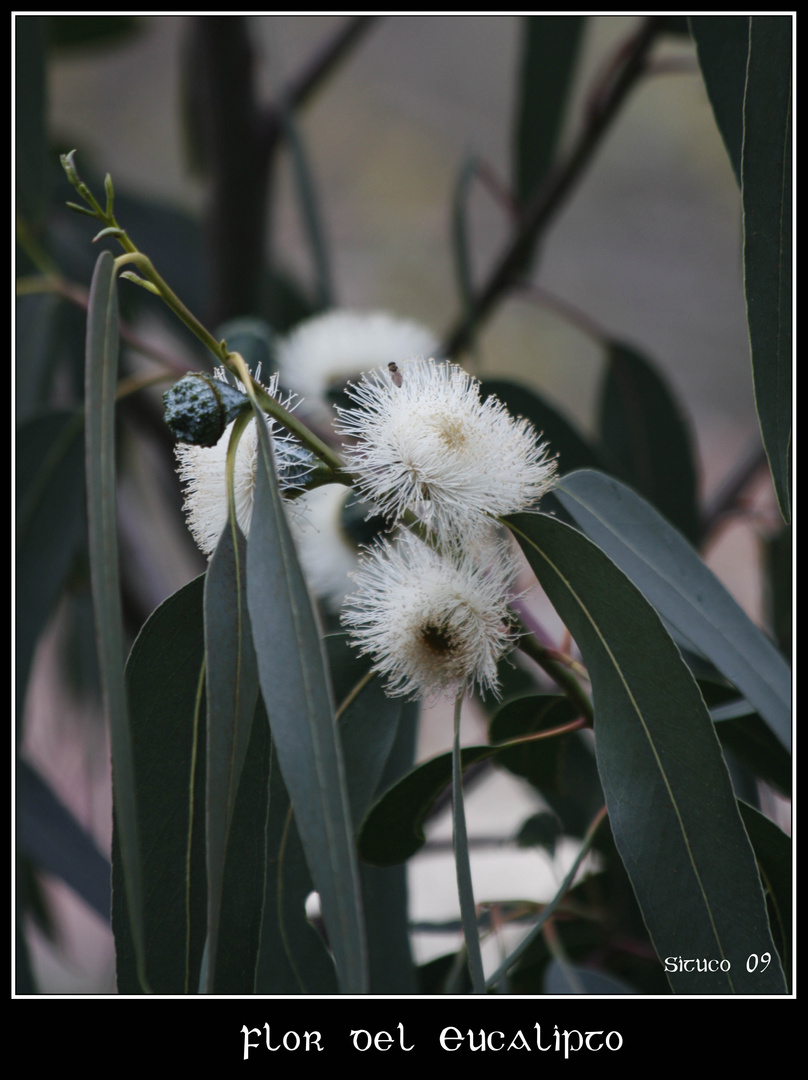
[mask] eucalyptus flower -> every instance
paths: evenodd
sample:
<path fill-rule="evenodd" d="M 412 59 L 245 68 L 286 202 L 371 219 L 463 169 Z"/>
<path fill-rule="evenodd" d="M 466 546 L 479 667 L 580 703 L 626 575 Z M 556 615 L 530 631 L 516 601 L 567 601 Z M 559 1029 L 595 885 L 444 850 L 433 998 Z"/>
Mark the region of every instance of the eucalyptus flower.
<path fill-rule="evenodd" d="M 352 644 L 373 658 L 373 669 L 384 677 L 388 695 L 432 699 L 441 696 L 455 697 L 477 685 L 481 692 L 498 692 L 497 663 L 513 644 L 513 632 L 508 619 L 508 595 L 516 573 L 516 562 L 501 543 L 491 544 L 484 559 L 459 551 L 442 554 L 408 532 L 394 543 L 384 540 L 368 550 L 352 576 L 356 587 L 343 606 L 342 621 L 349 631 Z"/>
<path fill-rule="evenodd" d="M 438 343 L 431 331 L 414 321 L 397 318 L 385 312 L 365 313 L 336 309 L 303 321 L 278 343 L 276 357 L 282 385 L 304 397 L 306 410 L 317 412 L 322 420 L 329 422 L 333 414 L 328 394 L 341 392 L 349 380 L 374 367 L 395 364 L 408 357 L 433 355 Z"/>
<path fill-rule="evenodd" d="M 184 487 L 185 500 L 183 505 L 189 530 L 201 551 L 211 557 L 226 523 L 228 514 L 226 471 L 227 450 L 235 421 L 231 421 L 213 446 L 204 446 L 178 442 L 175 447 L 179 475 Z M 256 421 L 253 417 L 242 433 L 236 452 L 234 475 L 234 496 L 236 520 L 245 536 L 249 535 L 253 506 L 259 448 Z M 311 455 L 295 441 L 293 437 L 270 417 L 264 414 L 264 421 L 271 436 L 277 472 L 281 491 L 299 490 L 312 466 Z M 277 374 L 263 388 L 286 408 L 290 408 L 290 399 L 281 400 L 277 388 Z M 220 368 L 214 373 L 216 380 L 228 386 L 224 369 Z M 241 383 L 234 380 L 242 391 Z"/>
<path fill-rule="evenodd" d="M 487 533 L 496 517 L 535 509 L 541 497 L 555 484 L 556 463 L 528 420 L 514 418 L 494 395 L 482 401 L 478 381 L 454 364 L 429 360 L 407 360 L 370 373 L 346 390 L 355 407 L 339 410 L 338 431 L 353 440 L 344 446 L 344 458 L 363 496 L 391 521 L 398 522 L 408 510 L 416 514 L 444 545 L 467 545 Z"/>

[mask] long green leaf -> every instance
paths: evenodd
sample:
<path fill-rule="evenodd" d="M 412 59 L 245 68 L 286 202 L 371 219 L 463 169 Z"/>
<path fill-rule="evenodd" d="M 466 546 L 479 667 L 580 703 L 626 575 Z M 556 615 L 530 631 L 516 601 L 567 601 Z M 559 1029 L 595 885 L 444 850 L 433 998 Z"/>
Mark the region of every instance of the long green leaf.
<path fill-rule="evenodd" d="M 786 749 L 790 749 L 790 672 L 780 653 L 747 616 L 687 542 L 649 504 L 619 482 L 593 471 L 581 471 L 563 479 L 556 495 L 581 529 L 623 570 L 669 624 L 700 650 L 758 711 Z"/>
<path fill-rule="evenodd" d="M 793 891 L 792 874 L 792 839 L 768 818 L 747 804 L 739 801 L 739 808 L 757 860 L 765 890 L 774 940 L 778 949 L 783 967 L 789 980 L 792 964 Z"/>
<path fill-rule="evenodd" d="M 212 991 L 217 994 L 254 994 L 257 990 L 262 927 L 265 909 L 267 834 L 270 794 L 269 783 L 271 740 L 263 704 L 259 702 L 254 721 L 250 726 L 248 750 L 241 773 L 228 835 L 221 899 L 221 917 L 218 932 L 218 947 Z"/>
<path fill-rule="evenodd" d="M 110 890 L 110 864 L 91 836 L 55 794 L 50 786 L 28 762 L 21 758 L 17 763 L 16 778 L 16 824 L 18 849 L 34 862 L 37 867 L 59 878 L 74 890 L 105 922 L 109 921 L 111 907 Z"/>
<path fill-rule="evenodd" d="M 437 797 L 452 780 L 452 753 L 447 752 L 420 764 L 390 788 L 373 806 L 362 824 L 358 839 L 360 856 L 366 861 L 376 866 L 392 866 L 405 861 L 418 851 L 426 841 L 422 826 Z M 498 748 L 488 746 L 466 747 L 461 750 L 462 768 L 498 753 Z"/>
<path fill-rule="evenodd" d="M 741 161 L 743 134 L 743 106 L 749 45 L 749 16 L 722 16 L 689 16 L 688 20 L 697 51 L 698 60 L 716 122 L 725 145 L 739 186 L 741 182 Z"/>
<path fill-rule="evenodd" d="M 115 401 L 119 340 L 118 305 L 113 256 L 108 252 L 100 253 L 91 284 L 87 321 L 85 406 L 86 460 L 90 565 L 99 663 L 104 702 L 110 725 L 114 809 L 119 835 L 126 891 L 141 982 L 145 981 L 145 941 L 143 911 L 143 893 L 132 744 L 124 672 L 124 653 L 116 520 Z"/>
<path fill-rule="evenodd" d="M 208 991 L 212 993 L 217 971 L 219 923 L 228 839 L 258 696 L 258 676 L 247 604 L 246 581 L 246 542 L 239 528 L 231 529 L 229 522 L 222 533 L 206 574 L 204 606 L 207 709 L 207 779 L 206 788 L 208 903 Z"/>
<path fill-rule="evenodd" d="M 507 519 L 534 572 L 580 648 L 592 682 L 597 760 L 614 838 L 636 894 L 659 959 L 698 956 L 730 964 L 728 971 L 701 972 L 667 971 L 674 992 L 698 994 L 778 994 L 786 991 L 781 967 L 773 962 L 765 972 L 747 970 L 749 953 L 774 952 L 760 880 L 711 719 L 694 680 L 656 612 L 639 591 L 602 551 L 578 531 L 546 515 L 520 515 Z"/>
<path fill-rule="evenodd" d="M 630 347 L 611 341 L 601 394 L 599 427 L 602 442 L 616 467 L 608 470 L 623 479 L 644 496 L 694 544 L 699 541 L 699 523 L 696 468 L 689 425 L 671 389 L 649 360 Z"/>
<path fill-rule="evenodd" d="M 257 423 L 260 447 L 256 471 L 255 499 L 247 556 L 248 601 L 261 685 L 274 741 L 312 877 L 319 895 L 328 936 L 335 958 L 342 992 L 359 993 L 367 991 L 367 966 L 358 872 L 343 764 L 319 629 L 283 510 L 275 476 L 271 444 L 261 414 Z"/>
<path fill-rule="evenodd" d="M 200 576 L 171 596 L 153 612 L 141 630 L 131 650 L 126 669 L 134 747 L 134 765 L 139 827 L 143 853 L 144 913 L 148 982 L 155 993 L 178 994 L 193 992 L 197 988 L 206 930 L 206 885 L 204 827 L 204 681 L 200 679 L 204 661 L 203 614 L 204 577 Z M 119 830 L 116 824 L 113 841 L 113 925 L 119 993 L 139 993 L 120 860 Z"/>
<path fill-rule="evenodd" d="M 352 818 L 356 827 L 361 822 L 378 788 L 396 738 L 403 707 L 402 700 L 388 697 L 378 676 L 368 679 L 372 661 L 351 647 L 346 634 L 329 634 L 325 641 L 335 699 L 339 704 L 339 718 L 338 723 Z"/>
<path fill-rule="evenodd" d="M 783 519 L 790 521 L 789 461 L 791 444 L 792 391 L 792 156 L 791 139 L 792 25 L 790 16 L 752 16 L 750 20 L 750 41 L 744 107 L 744 135 L 742 157 L 742 195 L 744 222 L 744 281 L 756 403 L 761 431 Z"/>
<path fill-rule="evenodd" d="M 275 750 L 273 744 L 270 768 L 269 818 L 267 831 L 265 870 L 266 874 L 265 901 L 256 989 L 260 995 L 337 994 L 337 979 L 333 961 L 326 949 L 322 937 L 308 920 L 305 905 L 313 885 Z"/>
<path fill-rule="evenodd" d="M 514 135 L 513 186 L 519 201 L 526 202 L 545 178 L 555 158 L 577 62 L 586 16 L 525 16 L 522 23 L 523 39 Z"/>

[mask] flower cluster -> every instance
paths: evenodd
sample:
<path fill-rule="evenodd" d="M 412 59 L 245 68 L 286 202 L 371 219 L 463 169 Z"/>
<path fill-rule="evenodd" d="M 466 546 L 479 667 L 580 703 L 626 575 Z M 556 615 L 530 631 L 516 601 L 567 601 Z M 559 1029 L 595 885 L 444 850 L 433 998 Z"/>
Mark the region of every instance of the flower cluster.
<path fill-rule="evenodd" d="M 424 328 L 381 314 L 363 316 L 337 311 L 304 323 L 282 343 L 277 353 L 284 384 L 310 388 L 324 408 L 327 387 L 355 375 L 367 361 L 371 369 L 345 388 L 352 407 L 337 409 L 336 431 L 344 438 L 343 457 L 356 489 L 351 493 L 336 485 L 307 493 L 309 533 L 298 536 L 301 561 L 312 588 L 334 605 L 342 604 L 342 620 L 359 651 L 370 655 L 390 695 L 427 698 L 471 691 L 498 692 L 497 664 L 512 643 L 508 604 L 517 566 L 505 542 L 496 538 L 500 516 L 533 509 L 555 482 L 556 463 L 527 420 L 513 418 L 495 396 L 482 399 L 479 382 L 456 365 L 410 355 L 434 344 Z M 225 466 L 230 427 L 215 447 L 180 445 L 177 449 L 189 527 L 202 551 L 212 553 L 227 517 Z M 249 533 L 257 455 L 256 421 L 251 421 L 238 446 L 235 474 L 236 514 L 243 532 Z M 268 420 L 283 488 L 300 484 L 300 447 Z M 398 538 L 377 534 L 402 525 Z M 277 396 L 277 377 L 273 377 L 267 392 Z M 345 599 L 351 578 L 354 592 Z"/>

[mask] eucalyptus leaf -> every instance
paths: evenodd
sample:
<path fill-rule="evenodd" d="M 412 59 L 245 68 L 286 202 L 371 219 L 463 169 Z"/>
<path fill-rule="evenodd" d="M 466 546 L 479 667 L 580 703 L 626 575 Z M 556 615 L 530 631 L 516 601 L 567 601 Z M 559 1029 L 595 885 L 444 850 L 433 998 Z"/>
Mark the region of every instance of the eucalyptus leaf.
<path fill-rule="evenodd" d="M 790 521 L 790 465 L 792 401 L 792 141 L 791 129 L 792 69 L 792 25 L 790 16 L 752 16 L 744 107 L 744 133 L 741 176 L 744 225 L 744 282 L 756 404 L 764 446 L 769 462 L 780 510 L 785 521 Z"/>
<path fill-rule="evenodd" d="M 325 924 L 334 953 L 342 992 L 359 993 L 367 991 L 367 966 L 357 865 L 341 749 L 334 721 L 334 706 L 326 672 L 319 629 L 285 517 L 275 475 L 271 444 L 264 423 L 258 423 L 259 443 L 254 504 L 247 555 L 248 605 L 251 619 L 261 687 L 274 742 L 314 884 L 320 896 Z"/>
<path fill-rule="evenodd" d="M 506 519 L 536 575 L 580 648 L 592 682 L 597 760 L 612 830 L 659 958 L 697 956 L 728 963 L 730 970 L 698 972 L 668 970 L 668 979 L 676 993 L 709 994 L 784 994 L 785 983 L 779 963 L 751 973 L 745 965 L 750 952 L 774 952 L 760 880 L 715 732 L 697 685 L 652 606 L 603 552 L 577 530 L 542 514 L 522 514 Z"/>
<path fill-rule="evenodd" d="M 749 805 L 739 801 L 739 809 L 755 853 L 766 895 L 773 935 L 790 988 L 793 963 L 792 933 L 793 923 L 792 840 L 778 825 Z"/>
<path fill-rule="evenodd" d="M 355 827 L 361 822 L 377 789 L 396 738 L 403 705 L 401 699 L 387 697 L 379 677 L 375 675 L 365 684 L 371 668 L 371 659 L 360 654 L 348 644 L 347 634 L 334 634 L 325 640 L 336 700 L 340 702 L 339 726 L 352 818 Z"/>
<path fill-rule="evenodd" d="M 790 673 L 784 659 L 766 636 L 757 628 L 680 534 L 640 497 L 615 480 L 593 471 L 582 471 L 564 478 L 555 494 L 581 529 L 624 571 L 668 623 L 700 650 L 760 713 L 785 748 L 790 751 Z"/>
<path fill-rule="evenodd" d="M 42 870 L 61 879 L 91 908 L 107 923 L 110 917 L 111 904 L 110 883 L 110 864 L 93 839 L 35 769 L 25 760 L 19 759 L 16 771 L 16 831 L 18 847 Z"/>
<path fill-rule="evenodd" d="M 119 342 L 118 302 L 113 256 L 105 250 L 98 257 L 90 291 L 87 324 L 85 409 L 87 421 L 85 431 L 89 548 L 98 655 L 104 703 L 110 726 L 114 813 L 119 838 L 124 880 L 141 985 L 144 990 L 146 948 L 143 907 L 144 899 L 135 774 L 127 695 L 124 680 L 124 651 L 116 515 L 115 406 Z"/>
<path fill-rule="evenodd" d="M 522 47 L 513 136 L 513 188 L 520 203 L 526 203 L 546 178 L 556 158 L 577 65 L 586 17 L 561 15 L 529 15 L 522 18 Z"/>
<path fill-rule="evenodd" d="M 359 853 L 364 860 L 376 866 L 392 866 L 407 860 L 422 847 L 426 840 L 422 827 L 437 797 L 451 783 L 452 755 L 448 752 L 420 764 L 394 785 L 373 805 L 361 826 L 358 839 Z M 463 769 L 496 753 L 498 748 L 486 746 L 466 747 L 462 748 L 461 757 Z"/>
<path fill-rule="evenodd" d="M 207 846 L 208 918 L 208 992 L 218 983 L 218 937 L 228 840 L 258 697 L 258 676 L 249 617 L 247 611 L 246 564 L 247 544 L 240 530 L 228 521 L 220 538 L 206 574 L 204 603 L 207 722 L 206 838 Z M 263 837 L 260 847 L 263 854 Z"/>
<path fill-rule="evenodd" d="M 270 769 L 269 817 L 266 840 L 266 871 L 265 902 L 256 990 L 260 994 L 334 994 L 338 991 L 334 965 L 321 936 L 307 918 L 305 904 L 313 886 L 276 753 L 273 747 Z"/>
<path fill-rule="evenodd" d="M 697 499 L 697 476 L 690 429 L 683 411 L 667 383 L 647 358 L 629 346 L 613 341 L 610 346 L 601 392 L 599 429 L 603 445 L 617 469 L 610 468 L 648 500 L 695 545 L 699 539 L 699 517 Z"/>
<path fill-rule="evenodd" d="M 201 575 L 172 595 L 152 613 L 134 642 L 126 668 L 135 755 L 134 766 L 140 834 L 143 847 L 144 915 L 147 971 L 150 988 L 156 993 L 181 994 L 196 991 L 206 933 L 205 804 L 204 661 L 203 609 L 204 579 Z M 113 839 L 113 931 L 115 935 L 119 993 L 141 993 L 136 971 L 120 859 L 119 830 L 116 821 Z"/>
<path fill-rule="evenodd" d="M 241 772 L 227 836 L 226 859 L 223 876 L 215 974 L 212 979 L 212 991 L 217 994 L 254 994 L 257 989 L 261 937 L 265 906 L 267 834 L 270 794 L 269 780 L 271 741 L 265 713 L 261 705 L 248 729 L 249 745 Z M 211 956 L 211 936 L 209 932 L 208 951 Z"/>
<path fill-rule="evenodd" d="M 749 46 L 749 16 L 724 16 L 689 16 L 688 20 L 697 51 L 697 57 L 715 119 L 728 153 L 737 182 L 741 184 L 741 160 L 743 136 L 743 107 Z"/>

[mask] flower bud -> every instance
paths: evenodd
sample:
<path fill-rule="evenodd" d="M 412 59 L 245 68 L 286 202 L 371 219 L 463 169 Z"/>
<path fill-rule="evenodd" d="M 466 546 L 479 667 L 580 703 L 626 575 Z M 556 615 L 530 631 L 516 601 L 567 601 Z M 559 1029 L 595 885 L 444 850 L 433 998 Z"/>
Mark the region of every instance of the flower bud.
<path fill-rule="evenodd" d="M 227 427 L 236 417 L 251 407 L 249 398 L 240 391 L 223 382 L 201 373 L 189 373 L 164 394 L 165 421 L 178 441 L 198 446 L 211 447 L 216 445 Z"/>

